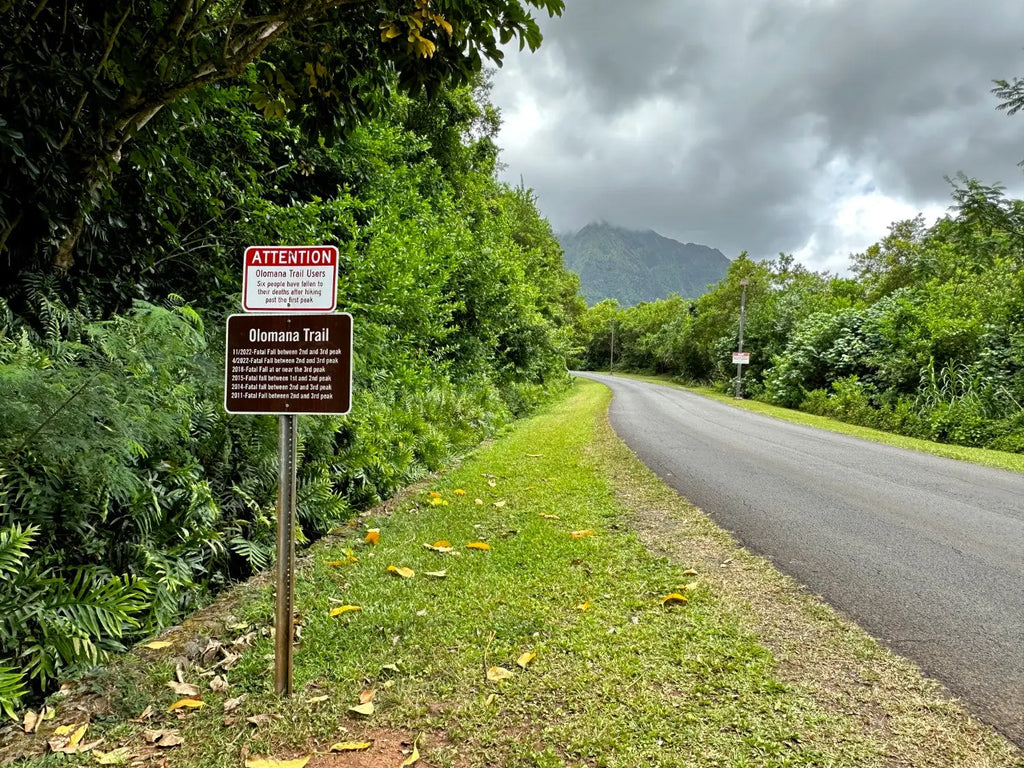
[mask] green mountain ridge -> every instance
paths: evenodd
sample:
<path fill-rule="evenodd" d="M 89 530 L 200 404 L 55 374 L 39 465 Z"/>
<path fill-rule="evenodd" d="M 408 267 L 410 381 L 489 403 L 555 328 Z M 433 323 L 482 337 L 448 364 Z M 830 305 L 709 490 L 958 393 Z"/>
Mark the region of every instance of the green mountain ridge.
<path fill-rule="evenodd" d="M 661 235 L 652 230 L 638 231 L 615 226 L 604 222 L 587 224 L 577 232 L 557 235 L 563 250 L 563 260 L 566 268 L 580 275 L 582 293 L 590 305 L 608 298 L 615 298 L 623 307 L 663 299 L 674 292 L 685 298 L 695 298 L 706 292 L 709 285 L 717 282 L 726 275 L 730 261 L 721 251 L 704 245 L 681 242 Z"/>

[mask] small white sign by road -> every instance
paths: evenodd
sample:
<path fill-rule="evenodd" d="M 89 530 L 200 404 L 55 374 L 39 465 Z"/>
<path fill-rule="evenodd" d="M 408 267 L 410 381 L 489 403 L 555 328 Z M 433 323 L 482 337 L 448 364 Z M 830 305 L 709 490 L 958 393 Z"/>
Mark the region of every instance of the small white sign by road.
<path fill-rule="evenodd" d="M 750 352 L 732 352 L 732 363 L 735 364 L 749 365 L 750 361 Z"/>
<path fill-rule="evenodd" d="M 242 306 L 246 312 L 332 312 L 336 309 L 338 274 L 338 248 L 330 245 L 310 246 L 250 246 L 244 252 Z"/>

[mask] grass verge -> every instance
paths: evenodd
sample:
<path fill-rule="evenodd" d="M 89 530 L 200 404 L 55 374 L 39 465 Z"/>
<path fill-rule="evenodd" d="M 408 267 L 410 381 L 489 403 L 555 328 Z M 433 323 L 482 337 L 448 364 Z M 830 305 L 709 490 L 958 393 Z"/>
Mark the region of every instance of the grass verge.
<path fill-rule="evenodd" d="M 615 372 L 616 376 L 651 382 L 689 391 L 731 405 L 786 421 L 853 436 L 863 439 L 989 467 L 1024 473 L 1024 454 L 1013 453 L 941 443 L 904 436 L 867 427 L 851 424 L 827 417 L 811 414 L 750 399 L 736 400 L 733 396 L 709 387 L 685 386 L 674 381 L 668 376 L 655 376 Z"/>
<path fill-rule="evenodd" d="M 283 702 L 272 693 L 271 653 L 272 589 L 255 580 L 166 635 L 167 649 L 138 648 L 55 700 L 57 716 L 33 736 L 9 734 L 3 757 L 30 752 L 53 735 L 55 725 L 92 723 L 83 743 L 101 739 L 91 753 L 26 756 L 23 766 L 96 765 L 96 753 L 123 749 L 124 764 L 215 767 L 240 766 L 257 755 L 283 759 L 310 755 L 309 768 L 400 766 L 416 748 L 421 766 L 691 766 L 1022 766 L 1022 754 L 944 697 L 942 691 L 727 537 L 637 463 L 606 425 L 607 388 L 581 381 L 569 397 L 396 504 L 317 544 L 302 559 L 296 590 L 303 630 L 295 667 L 296 695 Z M 199 688 L 202 708 L 167 710 L 184 695 L 166 686 L 174 677 Z M 372 741 L 365 751 L 330 754 L 332 743 Z M 175 732 L 182 742 L 168 748 L 146 742 L 158 733 Z M 373 715 L 352 712 L 364 691 L 373 691 Z M 687 603 L 662 605 L 665 595 L 684 593 Z M 381 531 L 376 547 L 363 540 L 368 527 Z M 388 570 L 389 566 L 413 569 L 409 579 Z M 345 604 L 360 607 L 332 617 L 330 611 Z"/>

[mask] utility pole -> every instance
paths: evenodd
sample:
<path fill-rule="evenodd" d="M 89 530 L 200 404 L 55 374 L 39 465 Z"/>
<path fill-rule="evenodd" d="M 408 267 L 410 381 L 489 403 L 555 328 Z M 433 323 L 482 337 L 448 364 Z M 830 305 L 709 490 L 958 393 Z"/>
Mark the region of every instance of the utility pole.
<path fill-rule="evenodd" d="M 743 349 L 743 342 L 745 318 L 745 302 L 746 288 L 748 284 L 748 279 L 740 279 L 741 293 L 740 313 L 739 322 L 738 353 L 742 353 Z M 734 399 L 742 399 L 741 389 L 742 381 L 742 370 L 743 364 L 738 361 Z"/>
<path fill-rule="evenodd" d="M 609 371 L 609 375 L 613 375 L 614 357 L 615 326 L 614 317 L 611 321 L 611 331 L 610 354 Z"/>

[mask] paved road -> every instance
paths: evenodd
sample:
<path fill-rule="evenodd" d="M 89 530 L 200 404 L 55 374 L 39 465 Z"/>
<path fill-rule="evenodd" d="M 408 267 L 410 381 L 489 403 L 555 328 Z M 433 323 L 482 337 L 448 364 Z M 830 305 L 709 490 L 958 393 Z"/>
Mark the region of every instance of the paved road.
<path fill-rule="evenodd" d="M 746 547 L 769 558 L 781 569 L 857 621 L 868 632 L 945 684 L 979 716 L 1024 747 L 1024 476 L 916 453 L 772 419 L 676 389 L 610 376 L 583 374 L 614 389 L 609 419 L 618 436 L 661 478 L 731 532 Z"/>

